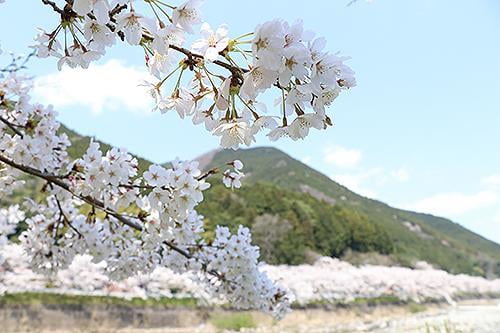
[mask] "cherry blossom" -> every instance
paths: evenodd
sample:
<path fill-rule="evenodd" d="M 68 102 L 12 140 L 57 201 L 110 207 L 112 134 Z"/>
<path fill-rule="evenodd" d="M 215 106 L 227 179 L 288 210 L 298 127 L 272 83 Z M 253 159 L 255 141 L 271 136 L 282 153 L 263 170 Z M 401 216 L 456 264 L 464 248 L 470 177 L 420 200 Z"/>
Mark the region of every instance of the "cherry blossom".
<path fill-rule="evenodd" d="M 229 168 L 225 171 L 224 171 L 222 180 L 224 185 L 228 188 L 235 189 L 236 187 L 236 189 L 240 188 L 242 184 L 240 180 L 244 177 L 244 173 L 240 171 L 243 167 L 243 163 L 239 160 L 235 160 L 232 162 L 227 164 L 235 168 L 232 172 Z"/>
<path fill-rule="evenodd" d="M 287 290 L 288 296 L 300 305 L 349 303 L 358 298 L 373 299 L 384 297 L 394 297 L 403 301 L 424 302 L 440 301 L 454 304 L 454 297 L 460 298 L 464 295 L 493 295 L 500 292 L 500 279 L 490 280 L 480 277 L 461 274 L 455 275 L 436 269 L 424 262 L 416 262 L 416 269 L 368 265 L 363 265 L 358 267 L 337 259 L 321 257 L 313 265 L 305 264 L 293 266 L 283 265 L 275 266 L 262 264 L 261 268 L 272 280 L 278 280 Z M 229 301 L 218 297 L 216 293 L 212 293 L 204 287 L 204 282 L 189 273 L 178 274 L 165 267 L 157 267 L 151 274 L 142 274 L 122 280 L 111 280 L 106 273 L 106 262 L 95 263 L 90 255 L 76 255 L 71 264 L 50 278 L 50 284 L 54 288 L 47 288 L 49 277 L 33 272 L 30 268 L 29 260 L 21 245 L 11 242 L 0 249 L 0 254 L 5 260 L 0 265 L 0 285 L 8 292 L 55 292 L 68 294 L 107 295 L 124 298 L 143 297 L 151 297 L 196 298 L 202 304 L 222 305 Z M 228 245 L 231 241 L 225 230 L 219 230 L 219 241 Z"/>
<path fill-rule="evenodd" d="M 71 162 L 67 153 L 70 143 L 66 135 L 58 132 L 60 125 L 56 120 L 57 113 L 50 107 L 30 103 L 30 81 L 14 72 L 0 81 L 0 179 L 2 196 L 23 184 L 17 181 L 23 173 L 44 180 L 45 198 L 37 201 L 30 200 L 25 203 L 28 219 L 16 206 L 0 210 L 0 246 L 6 246 L 8 236 L 14 232 L 19 221 L 25 219 L 27 229 L 18 236 L 28 264 L 32 272 L 54 277 L 59 271 L 68 269 L 80 255 L 88 256 L 93 263 L 102 265 L 102 273 L 110 279 L 119 280 L 151 273 L 160 268 L 168 268 L 179 274 L 193 274 L 211 294 L 241 308 L 252 308 L 270 312 L 279 317 L 288 311 L 290 301 L 284 289 L 278 286 L 263 273 L 258 262 L 258 248 L 252 245 L 249 230 L 241 227 L 234 236 L 225 229 L 220 229 L 214 242 L 208 242 L 204 237 L 204 220 L 195 210 L 210 185 L 206 180 L 216 169 L 202 173 L 197 162 L 175 160 L 169 168 L 153 164 L 144 172 L 139 171 L 137 159 L 124 149 L 112 148 L 104 152 L 99 142 L 91 141 L 82 157 Z M 237 160 L 226 164 L 232 167 L 223 174 L 223 183 L 232 188 L 239 188 L 243 177 L 241 161 Z M 178 112 L 186 105 L 174 103 Z"/>
<path fill-rule="evenodd" d="M 201 15 L 199 9 L 200 4 L 201 6 L 202 0 L 187 0 L 186 2 L 174 9 L 172 16 L 172 22 L 188 32 L 192 33 L 192 25 L 197 25 L 195 24 L 201 23 Z"/>
<path fill-rule="evenodd" d="M 207 180 L 217 169 L 202 172 L 196 162 L 174 161 L 170 167 L 153 165 L 142 173 L 136 158 L 124 149 L 113 148 L 105 151 L 97 141 L 91 141 L 85 153 L 79 159 L 71 160 L 67 152 L 71 145 L 66 135 L 60 133 L 55 110 L 30 101 L 30 81 L 14 71 L 0 80 L 0 197 L 22 186 L 26 174 L 44 181 L 44 199 L 25 202 L 27 229 L 18 237 L 32 272 L 53 276 L 71 267 L 73 261 L 83 256 L 99 267 L 107 278 L 116 280 L 147 275 L 158 269 L 169 269 L 176 273 L 195 275 L 210 293 L 239 307 L 258 309 L 280 316 L 286 312 L 292 300 L 286 291 L 267 276 L 258 261 L 260 251 L 252 244 L 249 230 L 241 226 L 234 235 L 226 228 L 218 226 L 213 242 L 204 238 L 204 220 L 195 210 L 211 185 Z M 143 84 L 154 100 L 154 109 L 164 113 L 173 110 L 182 118 L 189 118 L 220 139 L 221 147 L 236 149 L 243 145 L 252 145 L 258 132 L 266 132 L 271 141 L 286 137 L 293 140 L 304 139 L 312 129 L 321 130 L 333 125 L 327 109 L 340 94 L 356 85 L 354 73 L 346 64 L 348 58 L 328 52 L 324 39 L 305 29 L 301 20 L 291 23 L 276 19 L 260 24 L 251 32 L 230 37 L 228 25 L 223 24 L 214 31 L 201 15 L 201 0 L 189 0 L 177 5 L 168 1 L 96 0 L 67 1 L 63 8 L 53 1 L 43 0 L 43 4 L 55 13 L 56 26 L 39 32 L 32 47 L 39 58 L 57 58 L 57 67 L 85 68 L 105 55 L 109 48 L 120 41 L 140 48 L 144 53 L 145 64 L 154 78 Z M 230 189 L 241 188 L 243 175 L 241 161 L 229 162 L 222 176 L 222 183 Z M 0 224 L 3 243 L 14 227 L 4 219 Z M 263 103 L 264 96 L 274 93 L 277 102 L 272 109 Z M 200 37 L 186 38 L 200 24 Z"/>
<path fill-rule="evenodd" d="M 280 19 L 276 19 L 257 25 L 254 31 L 234 37 L 229 35 L 229 27 L 224 23 L 214 30 L 209 23 L 202 20 L 201 10 L 202 0 L 189 0 L 177 5 L 162 1 L 145 1 L 147 6 L 134 5 L 143 1 L 76 0 L 73 5 L 60 8 L 53 6 L 53 10 L 69 18 L 52 31 L 39 33 L 34 46 L 39 57 L 57 57 L 59 70 L 65 66 L 86 68 L 92 62 L 101 58 L 116 41 L 124 41 L 133 46 L 139 46 L 144 50 L 145 62 L 149 71 L 158 81 L 146 85 L 154 98 L 154 109 L 165 113 L 169 110 L 175 110 L 181 118 L 191 117 L 194 124 L 204 124 L 204 128 L 216 136 L 221 136 L 221 147 L 235 149 L 252 143 L 257 132 L 267 132 L 268 139 L 275 140 L 286 137 L 293 140 L 304 139 L 312 128 L 322 130 L 332 126 L 331 117 L 327 114 L 328 108 L 340 93 L 357 85 L 354 73 L 345 63 L 350 58 L 328 52 L 325 39 L 305 29 L 302 20 L 289 23 Z M 273 108 L 269 115 L 263 115 L 268 108 L 261 108 L 263 97 L 270 91 L 274 91 L 281 107 Z M 190 44 L 185 35 L 193 33 L 199 24 L 200 36 Z"/>
<path fill-rule="evenodd" d="M 78 15 L 82 16 L 86 15 L 92 11 L 97 21 L 100 25 L 104 25 L 109 22 L 110 19 L 108 14 L 111 8 L 107 0 L 74 0 L 73 9 Z"/>
<path fill-rule="evenodd" d="M 17 224 L 25 219 L 25 215 L 23 211 L 21 211 L 19 205 L 15 205 L 7 208 L 0 209 L 0 251 L 3 247 L 7 245 L 8 241 L 7 237 L 15 232 L 17 227 Z M 0 252 L 0 264 L 5 260 Z"/>
<path fill-rule="evenodd" d="M 192 48 L 193 51 L 204 55 L 205 59 L 209 61 L 213 61 L 217 59 L 220 52 L 227 48 L 229 42 L 228 33 L 228 29 L 227 25 L 222 25 L 214 32 L 208 23 L 204 23 L 201 27 L 201 34 L 203 38 L 193 43 Z"/>
<path fill-rule="evenodd" d="M 117 28 L 123 31 L 127 42 L 132 45 L 137 45 L 140 43 L 142 36 L 142 29 L 141 25 L 140 20 L 143 17 L 135 12 L 136 11 L 131 10 L 130 12 L 123 12 L 117 15 Z"/>

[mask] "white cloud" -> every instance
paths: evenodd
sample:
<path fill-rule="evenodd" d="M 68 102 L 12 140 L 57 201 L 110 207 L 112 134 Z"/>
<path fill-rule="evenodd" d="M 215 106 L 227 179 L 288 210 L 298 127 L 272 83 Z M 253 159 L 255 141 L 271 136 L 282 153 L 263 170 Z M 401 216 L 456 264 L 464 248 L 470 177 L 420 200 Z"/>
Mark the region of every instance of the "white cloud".
<path fill-rule="evenodd" d="M 310 163 L 312 160 L 311 156 L 306 156 L 302 158 L 301 161 L 302 163 L 306 164 L 310 164 Z"/>
<path fill-rule="evenodd" d="M 392 177 L 399 182 L 406 182 L 409 180 L 410 176 L 408 171 L 404 168 L 401 168 L 397 170 L 394 170 L 391 174 Z"/>
<path fill-rule="evenodd" d="M 325 150 L 324 158 L 326 162 L 340 168 L 350 168 L 354 167 L 358 165 L 362 158 L 362 151 L 354 149 L 350 149 L 339 146 L 333 146 L 335 147 L 330 147 Z"/>
<path fill-rule="evenodd" d="M 332 179 L 353 191 L 364 196 L 375 198 L 377 197 L 377 191 L 374 189 L 379 189 L 389 183 L 399 182 L 399 183 L 408 181 L 410 177 L 408 172 L 404 167 L 396 170 L 390 171 L 383 168 L 372 168 L 370 169 L 365 169 L 358 172 L 340 173 L 336 173 L 331 176 Z"/>
<path fill-rule="evenodd" d="M 494 219 L 493 219 L 495 223 L 500 224 L 500 211 L 495 215 Z"/>
<path fill-rule="evenodd" d="M 492 191 L 481 191 L 476 193 L 470 194 L 455 192 L 439 193 L 420 200 L 412 204 L 406 205 L 405 208 L 422 212 L 445 216 L 454 217 L 459 216 L 474 211 L 492 206 L 492 205 L 500 203 L 500 195 Z"/>
<path fill-rule="evenodd" d="M 57 109 L 79 106 L 88 107 L 93 113 L 126 109 L 137 112 L 150 112 L 152 105 L 152 100 L 145 87 L 138 86 L 145 80 L 150 80 L 150 76 L 145 70 L 126 65 L 120 61 L 112 59 L 103 64 L 97 65 L 93 64 L 87 69 L 72 69 L 65 67 L 62 71 L 44 76 L 36 79 L 34 93 L 37 99 L 44 104 L 52 104 Z"/>
<path fill-rule="evenodd" d="M 331 178 L 342 185 L 357 193 L 367 197 L 376 198 L 377 196 L 377 192 L 369 187 L 367 183 L 375 184 L 375 186 L 386 181 L 383 168 L 372 168 L 360 172 L 354 173 L 341 173 L 332 175 Z"/>
<path fill-rule="evenodd" d="M 496 186 L 500 186 L 500 174 L 495 174 L 481 179 L 481 183 L 485 185 Z"/>
<path fill-rule="evenodd" d="M 365 196 L 365 197 L 376 198 L 377 194 L 375 191 L 365 186 L 364 182 L 372 175 L 369 171 L 364 173 L 352 174 L 336 174 L 331 177 L 333 180 L 353 191 L 358 194 Z"/>

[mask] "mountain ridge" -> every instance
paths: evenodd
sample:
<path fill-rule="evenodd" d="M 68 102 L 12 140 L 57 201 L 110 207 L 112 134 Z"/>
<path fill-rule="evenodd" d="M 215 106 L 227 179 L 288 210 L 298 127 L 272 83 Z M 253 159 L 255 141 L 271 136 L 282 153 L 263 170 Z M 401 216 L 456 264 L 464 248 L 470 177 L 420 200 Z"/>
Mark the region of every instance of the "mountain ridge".
<path fill-rule="evenodd" d="M 236 151 L 220 151 L 214 155 L 212 162 L 208 167 L 213 167 L 224 161 L 235 159 L 241 159 L 245 165 L 245 170 L 248 175 L 245 181 L 250 183 L 261 182 L 270 182 L 278 186 L 287 188 L 295 191 L 304 192 L 304 184 L 318 192 L 312 195 L 319 199 L 322 195 L 341 206 L 348 207 L 370 215 L 381 224 L 388 225 L 392 229 L 402 228 L 420 230 L 420 232 L 412 231 L 428 241 L 432 239 L 441 243 L 440 247 L 453 247 L 457 241 L 462 242 L 464 252 L 477 257 L 482 257 L 486 252 L 495 262 L 485 262 L 483 270 L 492 271 L 491 265 L 497 266 L 500 259 L 500 245 L 467 229 L 459 224 L 445 218 L 423 213 L 406 210 L 392 207 L 384 202 L 362 196 L 335 182 L 327 176 L 273 147 L 258 147 Z M 269 156 L 270 160 L 261 157 L 257 164 L 261 167 L 257 171 L 251 160 L 255 161 L 256 155 Z M 411 241 L 410 237 L 403 237 L 402 242 Z M 283 172 L 274 171 L 281 168 L 288 169 Z M 393 224 L 388 220 L 394 220 Z M 499 271 L 498 266 L 494 270 Z"/>

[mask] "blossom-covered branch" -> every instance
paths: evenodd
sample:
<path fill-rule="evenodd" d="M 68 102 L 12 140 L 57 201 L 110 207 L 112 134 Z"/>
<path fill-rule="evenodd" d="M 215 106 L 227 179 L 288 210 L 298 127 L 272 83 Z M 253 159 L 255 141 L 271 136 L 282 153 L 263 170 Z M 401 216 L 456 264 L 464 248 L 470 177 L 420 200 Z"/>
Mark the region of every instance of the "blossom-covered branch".
<path fill-rule="evenodd" d="M 253 32 L 230 38 L 228 26 L 223 24 L 214 31 L 207 22 L 203 23 L 199 8 L 202 0 L 189 0 L 177 6 L 158 0 L 75 0 L 66 2 L 59 24 L 50 32 L 42 31 L 36 39 L 38 43 L 35 47 L 40 57 L 52 56 L 59 59 L 58 65 L 60 69 L 64 66 L 88 68 L 89 64 L 103 56 L 106 50 L 118 39 L 143 49 L 148 70 L 155 79 L 144 84 L 154 98 L 154 110 L 164 113 L 174 109 L 181 118 L 191 117 L 194 124 L 201 124 L 214 135 L 221 137 L 221 145 L 226 148 L 238 148 L 241 144 L 250 145 L 258 133 L 264 130 L 272 141 L 287 137 L 293 140 L 306 138 L 311 128 L 325 129 L 333 124 L 326 110 L 342 91 L 355 86 L 354 72 L 343 63 L 347 58 L 328 53 L 325 49 L 326 40 L 304 29 L 301 21 L 290 24 L 281 20 L 273 20 L 257 26 Z M 200 38 L 186 48 L 186 34 L 194 33 L 194 26 L 201 23 Z M 267 107 L 261 100 L 268 90 L 276 91 L 276 100 L 272 108 Z M 151 17 L 142 13 L 150 11 Z"/>
<path fill-rule="evenodd" d="M 210 185 L 206 180 L 215 170 L 202 174 L 196 162 L 175 161 L 170 169 L 154 164 L 146 172 L 139 172 L 137 160 L 125 150 L 115 148 L 103 153 L 99 144 L 92 141 L 84 155 L 71 161 L 67 153 L 70 143 L 66 135 L 60 133 L 55 110 L 30 102 L 30 82 L 14 69 L 0 82 L 0 195 L 8 195 L 22 185 L 26 174 L 45 180 L 45 198 L 42 202 L 28 201 L 27 230 L 21 234 L 20 239 L 34 271 L 49 274 L 68 266 L 77 254 L 89 254 L 95 263 L 105 262 L 105 271 L 110 278 L 119 279 L 138 274 L 148 274 L 158 267 L 167 267 L 176 272 L 193 272 L 215 294 L 241 308 L 259 309 L 281 315 L 287 311 L 290 301 L 285 290 L 269 279 L 259 266 L 259 249 L 251 244 L 250 230 L 241 226 L 234 235 L 226 227 L 217 227 L 214 238 L 205 239 L 203 219 L 195 210 Z M 326 52 L 326 40 L 304 29 L 301 20 L 292 24 L 278 19 L 258 25 L 253 32 L 230 38 L 228 26 L 223 24 L 214 30 L 200 18 L 201 0 L 189 0 L 177 5 L 158 0 L 65 0 L 62 6 L 55 1 L 40 1 L 55 12 L 58 20 L 52 29 L 40 32 L 33 47 L 38 58 L 55 57 L 61 70 L 64 66 L 86 68 L 104 55 L 117 40 L 142 48 L 152 79 L 144 83 L 154 100 L 154 110 L 163 113 L 175 110 L 181 118 L 190 117 L 195 124 L 203 124 L 208 131 L 221 138 L 222 147 L 237 149 L 241 144 L 250 145 L 260 131 L 265 130 L 271 141 L 286 137 L 296 140 L 307 136 L 311 128 L 325 129 L 333 123 L 326 109 L 343 91 L 356 85 L 354 73 L 345 63 L 346 58 Z M 222 181 L 229 188 L 240 188 L 243 175 L 241 161 L 232 161 L 222 173 Z M 201 24 L 200 37 L 188 46 L 186 35 L 194 33 L 194 27 Z M 262 101 L 268 92 L 276 92 L 274 107 L 269 108 Z M 0 237 L 0 241 L 13 230 L 9 226 Z"/>
<path fill-rule="evenodd" d="M 103 154 L 97 142 L 91 142 L 85 154 L 72 162 L 67 153 L 70 143 L 66 135 L 58 133 L 60 125 L 56 120 L 56 112 L 50 107 L 30 103 L 30 81 L 12 72 L 0 84 L 0 162 L 0 196 L 7 195 L 23 184 L 23 173 L 45 181 L 46 198 L 42 202 L 27 201 L 29 216 L 26 220 L 28 227 L 19 238 L 29 258 L 32 269 L 38 273 L 51 274 L 69 266 L 77 254 L 91 254 L 95 263 L 105 262 L 108 276 L 116 280 L 139 274 L 148 274 L 158 267 L 166 267 L 180 273 L 193 272 L 211 293 L 232 303 L 237 307 L 258 309 L 280 315 L 286 312 L 290 301 L 284 290 L 276 285 L 260 270 L 258 262 L 259 249 L 251 244 L 251 236 L 247 228 L 241 227 L 232 235 L 226 227 L 217 227 L 214 239 L 205 239 L 203 217 L 197 214 L 195 208 L 203 199 L 203 192 L 211 185 L 205 181 L 215 170 L 202 174 L 196 162 L 173 161 L 172 169 L 154 165 L 140 175 L 136 158 L 123 150 L 114 148 Z M 240 161 L 232 161 L 222 176 L 227 187 L 240 187 L 242 165 Z M 0 242 L 5 244 L 5 237 L 12 233 L 12 222 L 3 228 L 0 224 Z M 226 181 L 230 178 L 238 181 Z"/>

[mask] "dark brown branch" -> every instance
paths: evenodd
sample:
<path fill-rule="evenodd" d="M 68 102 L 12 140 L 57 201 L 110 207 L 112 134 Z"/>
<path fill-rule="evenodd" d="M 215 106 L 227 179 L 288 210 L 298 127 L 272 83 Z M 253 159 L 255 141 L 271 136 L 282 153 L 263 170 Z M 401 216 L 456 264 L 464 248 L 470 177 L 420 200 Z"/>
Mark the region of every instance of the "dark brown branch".
<path fill-rule="evenodd" d="M 200 181 L 214 174 L 217 174 L 219 172 L 218 168 L 215 168 L 211 169 L 203 174 L 196 179 L 199 181 Z"/>
<path fill-rule="evenodd" d="M 59 176 L 45 173 L 31 167 L 18 164 L 15 162 L 1 155 L 0 156 L 0 161 L 14 168 L 29 174 L 45 180 L 50 183 L 55 185 L 67 191 L 77 198 L 97 208 L 111 216 L 112 216 L 122 223 L 140 231 L 142 230 L 142 226 L 137 223 L 126 218 L 120 214 L 112 210 L 106 208 L 103 202 L 89 196 L 82 196 L 75 193 L 70 189 L 69 185 L 64 182 Z"/>
<path fill-rule="evenodd" d="M 54 1 L 46 0 L 42 0 L 42 2 L 43 4 L 51 6 L 54 11 L 62 15 L 64 14 L 64 10 L 58 7 Z"/>
<path fill-rule="evenodd" d="M 16 129 L 14 125 L 7 120 L 0 116 L 0 121 L 9 127 L 14 133 L 18 135 L 22 138 L 23 138 L 23 134 L 18 130 Z"/>
<path fill-rule="evenodd" d="M 59 199 L 58 199 L 56 195 L 55 198 L 59 210 L 60 216 L 60 217 L 67 226 L 77 233 L 80 238 L 84 238 L 82 234 L 73 226 L 65 214 Z"/>
<path fill-rule="evenodd" d="M 183 256 L 189 259 L 191 259 L 193 258 L 191 254 L 184 250 L 178 247 L 174 244 L 172 242 L 164 241 L 164 244 L 168 247 L 176 252 L 177 252 Z"/>
<path fill-rule="evenodd" d="M 192 259 L 193 257 L 191 254 L 184 250 L 178 247 L 174 244 L 172 242 L 164 241 L 163 244 L 164 244 L 171 249 L 176 252 L 189 259 Z M 226 279 L 223 274 L 215 270 L 208 270 L 208 266 L 207 263 L 202 263 L 202 267 L 205 272 L 216 277 L 222 281 L 227 282 L 233 282 Z"/>
<path fill-rule="evenodd" d="M 52 7 L 53 9 L 64 17 L 72 17 L 77 14 L 72 10 L 72 3 L 68 2 L 64 9 L 59 8 L 53 1 L 47 0 L 42 0 L 43 3 Z M 240 78 L 242 73 L 248 72 L 250 70 L 236 66 L 235 66 L 220 60 L 214 60 L 213 63 L 230 71 L 235 77 Z M 199 54 L 194 53 L 185 48 L 174 45 L 171 45 L 168 47 L 184 54 L 188 57 L 188 60 L 200 60 L 204 59 L 204 56 Z M 110 21 L 114 23 L 116 22 L 114 16 L 118 14 L 122 11 L 127 8 L 127 4 L 117 5 L 109 12 Z M 107 26 L 112 30 L 110 31 L 115 31 L 115 27 L 109 24 Z M 90 18 L 95 19 L 95 17 L 92 13 L 87 14 Z M 143 37 L 147 39 L 151 39 L 151 36 L 143 35 Z M 220 55 L 224 55 L 222 51 Z M 191 66 L 194 64 L 190 64 Z"/>
<path fill-rule="evenodd" d="M 127 4 L 123 4 L 121 5 L 117 4 L 109 13 L 110 18 L 114 23 L 114 16 L 118 14 L 122 11 L 127 8 Z"/>
<path fill-rule="evenodd" d="M 102 211 L 115 218 L 119 221 L 128 226 L 139 231 L 143 230 L 142 226 L 132 221 L 115 211 L 106 208 L 102 202 L 89 196 L 82 196 L 75 193 L 68 187 L 70 186 L 61 180 L 60 176 L 44 173 L 38 170 L 28 166 L 21 165 L 0 154 L 0 161 L 14 168 L 36 177 L 46 180 L 49 184 L 53 184 L 69 192 L 75 197 L 80 199 L 92 206 L 93 208 L 97 208 Z M 189 260 L 195 258 L 188 252 L 180 248 L 172 242 L 164 241 L 163 243 L 172 250 L 180 254 Z M 233 282 L 227 280 L 222 273 L 215 270 L 207 270 L 208 265 L 206 262 L 202 264 L 203 270 L 207 273 L 216 277 L 222 281 L 227 282 Z M 57 198 L 56 198 L 58 206 L 65 222 L 74 230 L 79 234 L 80 234 L 68 221 Z"/>
<path fill-rule="evenodd" d="M 249 70 L 244 68 L 238 67 L 219 60 L 214 60 L 213 63 L 226 69 L 227 69 L 233 73 L 239 73 L 239 74 L 248 72 Z M 189 58 L 191 59 L 195 58 L 200 59 L 204 59 L 204 55 L 197 54 L 192 52 L 187 49 L 174 45 L 169 45 L 169 48 L 175 50 L 184 54 Z"/>

